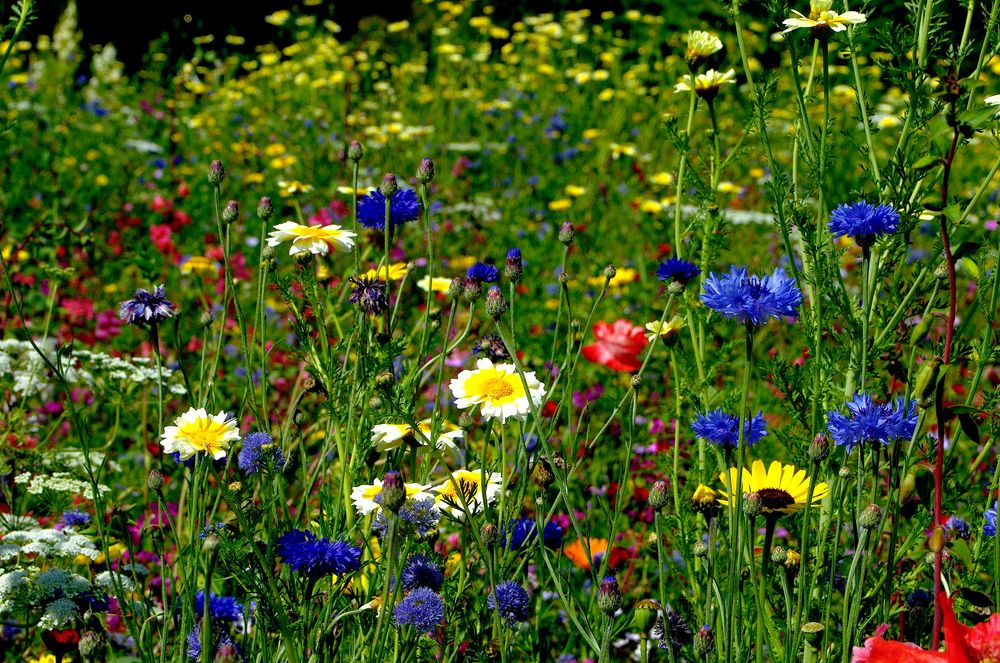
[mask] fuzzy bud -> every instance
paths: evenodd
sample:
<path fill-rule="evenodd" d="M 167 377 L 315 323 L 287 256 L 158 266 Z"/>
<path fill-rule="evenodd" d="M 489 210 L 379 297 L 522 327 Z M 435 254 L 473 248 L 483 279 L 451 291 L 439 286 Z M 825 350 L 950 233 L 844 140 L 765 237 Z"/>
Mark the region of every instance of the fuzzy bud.
<path fill-rule="evenodd" d="M 229 225 L 235 222 L 239 216 L 239 205 L 235 200 L 230 200 L 222 211 L 222 220 L 224 224 Z"/>
<path fill-rule="evenodd" d="M 219 160 L 213 160 L 210 165 L 208 173 L 208 182 L 214 185 L 219 185 L 225 179 L 226 171 L 221 161 Z"/>
<path fill-rule="evenodd" d="M 823 434 L 818 434 L 813 439 L 810 444 L 808 451 L 810 458 L 815 464 L 819 464 L 828 457 L 830 450 L 830 442 L 828 437 Z"/>
<path fill-rule="evenodd" d="M 851 469 L 845 466 L 838 469 L 838 474 L 839 478 L 844 479 L 849 479 L 851 476 Z"/>
<path fill-rule="evenodd" d="M 381 506 L 396 514 L 406 501 L 406 491 L 402 475 L 397 471 L 391 470 L 384 475 L 381 493 Z"/>
<path fill-rule="evenodd" d="M 574 242 L 575 236 L 575 229 L 572 223 L 567 221 L 562 224 L 558 233 L 558 240 L 567 247 Z"/>
<path fill-rule="evenodd" d="M 569 283 L 570 277 L 568 273 L 562 272 L 559 276 L 558 280 L 561 285 L 565 285 Z"/>
<path fill-rule="evenodd" d="M 462 430 L 467 431 L 471 429 L 475 425 L 475 420 L 472 415 L 467 412 L 463 412 L 460 416 L 458 421 L 458 425 Z"/>
<path fill-rule="evenodd" d="M 630 376 L 630 387 L 634 390 L 638 390 L 642 385 L 643 380 L 641 376 L 637 374 Z"/>
<path fill-rule="evenodd" d="M 505 276 L 509 282 L 515 283 L 520 280 L 523 274 L 523 266 L 521 252 L 519 248 L 510 248 L 507 253 L 505 267 Z"/>
<path fill-rule="evenodd" d="M 604 276 L 607 281 L 610 281 L 616 277 L 617 271 L 616 267 L 612 264 L 608 264 L 603 271 Z"/>
<path fill-rule="evenodd" d="M 152 470 L 147 477 L 147 486 L 150 491 L 157 492 L 161 491 L 164 481 L 163 475 L 158 470 Z"/>
<path fill-rule="evenodd" d="M 102 644 L 101 638 L 95 631 L 86 631 L 80 637 L 78 644 L 78 650 L 81 656 L 85 660 L 93 660 L 97 658 L 101 652 Z"/>
<path fill-rule="evenodd" d="M 693 647 L 696 653 L 701 656 L 708 657 L 714 651 L 715 645 L 714 636 L 711 629 L 708 625 L 703 625 L 694 635 Z"/>
<path fill-rule="evenodd" d="M 878 526 L 881 520 L 882 511 L 879 506 L 873 503 L 868 505 L 862 512 L 859 518 L 859 524 L 864 528 L 870 530 Z"/>
<path fill-rule="evenodd" d="M 621 606 L 622 597 L 619 585 L 616 579 L 612 576 L 606 576 L 602 581 L 599 587 L 597 601 L 599 609 L 610 617 L 614 615 Z"/>
<path fill-rule="evenodd" d="M 363 158 L 364 152 L 363 148 L 360 142 L 354 139 L 349 145 L 347 151 L 347 159 L 357 164 Z"/>
<path fill-rule="evenodd" d="M 456 277 L 451 280 L 446 294 L 447 298 L 452 300 L 457 298 L 462 294 L 464 286 L 463 279 Z"/>
<path fill-rule="evenodd" d="M 499 539 L 499 531 L 496 525 L 492 523 L 485 523 L 480 530 L 480 537 L 484 546 L 493 546 Z"/>
<path fill-rule="evenodd" d="M 488 314 L 495 320 L 499 320 L 508 309 L 508 305 L 499 287 L 495 286 L 491 286 L 487 292 L 486 303 L 486 309 Z"/>
<path fill-rule="evenodd" d="M 387 173 L 379 186 L 380 191 L 387 199 L 392 197 L 399 189 L 398 181 L 393 173 Z"/>
<path fill-rule="evenodd" d="M 427 184 L 433 180 L 435 175 L 435 168 L 433 160 L 425 157 L 421 161 L 416 172 L 416 179 L 423 184 Z"/>
<path fill-rule="evenodd" d="M 256 211 L 258 218 L 266 222 L 273 216 L 274 208 L 271 198 L 267 196 L 263 196 L 259 201 Z"/>
<path fill-rule="evenodd" d="M 781 565 L 785 563 L 788 557 L 787 551 L 783 547 L 779 546 L 775 546 L 771 551 L 771 561 L 775 564 Z"/>
<path fill-rule="evenodd" d="M 699 558 L 703 558 L 707 557 L 709 550 L 708 546 L 704 542 L 699 540 L 693 545 L 692 550 L 694 556 Z"/>
<path fill-rule="evenodd" d="M 634 629 L 643 635 L 647 635 L 655 623 L 660 609 L 660 605 L 656 600 L 647 598 L 639 600 L 635 605 L 633 613 L 632 625 Z"/>
<path fill-rule="evenodd" d="M 464 279 L 462 295 L 467 302 L 474 302 L 481 298 L 482 294 L 482 287 L 480 282 L 474 279 L 468 278 Z"/>
<path fill-rule="evenodd" d="M 743 512 L 751 521 L 761 514 L 763 505 L 761 497 L 756 493 L 751 493 L 745 496 L 743 504 Z"/>
<path fill-rule="evenodd" d="M 389 371 L 382 371 L 376 375 L 375 382 L 376 386 L 380 389 L 385 390 L 391 389 L 395 382 L 395 376 Z"/>
<path fill-rule="evenodd" d="M 668 493 L 668 487 L 666 482 L 662 480 L 657 480 L 652 486 L 649 491 L 648 498 L 648 502 L 651 508 L 658 510 L 663 508 L 667 505 L 669 500 Z"/>
<path fill-rule="evenodd" d="M 667 286 L 667 290 L 669 294 L 678 295 L 683 292 L 686 284 L 683 282 L 676 280 L 671 280 Z"/>

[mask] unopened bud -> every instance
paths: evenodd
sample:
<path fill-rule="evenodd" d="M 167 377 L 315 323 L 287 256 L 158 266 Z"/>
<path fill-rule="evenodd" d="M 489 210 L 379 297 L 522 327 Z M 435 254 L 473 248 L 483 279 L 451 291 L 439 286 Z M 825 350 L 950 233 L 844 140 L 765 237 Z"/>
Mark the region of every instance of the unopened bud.
<path fill-rule="evenodd" d="M 209 533 L 204 539 L 202 545 L 202 550 L 207 553 L 211 553 L 215 551 L 219 544 L 219 540 L 218 536 L 213 533 Z"/>
<path fill-rule="evenodd" d="M 607 281 L 613 280 L 617 273 L 616 267 L 614 265 L 610 264 L 605 267 L 603 272 L 604 276 Z"/>
<path fill-rule="evenodd" d="M 467 412 L 463 412 L 460 416 L 458 422 L 458 426 L 463 430 L 467 431 L 471 429 L 475 424 L 475 419 L 471 414 Z"/>
<path fill-rule="evenodd" d="M 641 376 L 637 374 L 630 376 L 630 387 L 634 390 L 638 390 L 642 385 L 643 380 Z"/>
<path fill-rule="evenodd" d="M 270 197 L 264 196 L 259 200 L 256 212 L 258 217 L 262 220 L 266 222 L 273 216 L 274 210 L 273 203 Z"/>
<path fill-rule="evenodd" d="M 779 546 L 775 546 L 771 551 L 771 561 L 775 564 L 779 565 L 784 564 L 788 557 L 787 551 L 783 547 Z"/>
<path fill-rule="evenodd" d="M 355 163 L 359 162 L 363 158 L 364 152 L 363 148 L 360 142 L 354 139 L 349 145 L 347 151 L 347 159 Z"/>
<path fill-rule="evenodd" d="M 567 221 L 562 224 L 558 233 L 558 240 L 564 245 L 568 246 L 574 242 L 575 236 L 575 229 L 572 223 Z"/>
<path fill-rule="evenodd" d="M 879 506 L 875 504 L 869 504 L 862 512 L 859 518 L 859 524 L 864 528 L 870 530 L 878 526 L 881 521 L 882 512 Z"/>
<path fill-rule="evenodd" d="M 569 283 L 570 279 L 569 273 L 563 272 L 559 274 L 559 282 L 560 284 L 565 285 Z"/>
<path fill-rule="evenodd" d="M 237 202 L 233 200 L 230 200 L 222 211 L 222 220 L 224 224 L 229 225 L 235 222 L 239 216 L 239 206 Z"/>
<path fill-rule="evenodd" d="M 486 303 L 486 309 L 488 314 L 495 320 L 501 319 L 509 307 L 499 287 L 495 286 L 491 286 L 487 292 Z"/>
<path fill-rule="evenodd" d="M 669 500 L 668 493 L 668 487 L 666 482 L 662 480 L 657 480 L 652 486 L 649 491 L 648 498 L 648 502 L 651 508 L 655 510 L 661 509 L 667 505 Z"/>
<path fill-rule="evenodd" d="M 152 470 L 147 477 L 147 486 L 150 491 L 157 492 L 161 491 L 164 481 L 163 475 L 158 470 Z"/>
<path fill-rule="evenodd" d="M 381 506 L 394 513 L 398 512 L 405 502 L 406 498 L 406 491 L 402 475 L 398 471 L 390 470 L 384 475 L 380 494 L 381 498 Z"/>
<path fill-rule="evenodd" d="M 634 607 L 632 625 L 635 630 L 644 635 L 648 633 L 655 623 L 660 610 L 660 605 L 655 599 L 646 598 L 638 601 Z"/>
<path fill-rule="evenodd" d="M 426 184 L 432 181 L 435 175 L 435 168 L 433 160 L 425 157 L 421 161 L 417 169 L 416 176 L 419 183 Z"/>
<path fill-rule="evenodd" d="M 392 197 L 399 189 L 398 182 L 395 175 L 392 173 L 388 173 L 384 176 L 379 188 L 380 191 L 387 199 Z"/>
<path fill-rule="evenodd" d="M 512 248 L 507 252 L 505 267 L 505 276 L 507 280 L 513 283 L 519 281 L 523 274 L 523 266 L 521 252 L 519 248 Z"/>
<path fill-rule="evenodd" d="M 606 576 L 602 581 L 599 587 L 599 591 L 597 601 L 599 609 L 609 616 L 613 616 L 621 606 L 622 597 L 619 585 L 613 576 Z"/>
<path fill-rule="evenodd" d="M 849 479 L 851 476 L 851 470 L 847 466 L 839 468 L 838 473 L 839 478 L 844 479 Z"/>
<path fill-rule="evenodd" d="M 446 295 L 448 299 L 456 299 L 462 294 L 464 286 L 463 278 L 455 277 L 450 282 Z"/>
<path fill-rule="evenodd" d="M 694 635 L 694 639 L 693 646 L 696 653 L 701 656 L 706 657 L 710 655 L 714 650 L 715 644 L 714 636 L 711 628 L 707 625 L 703 625 Z"/>
<path fill-rule="evenodd" d="M 707 557 L 709 550 L 707 544 L 699 540 L 692 547 L 692 552 L 694 556 L 699 558 L 703 558 Z"/>
<path fill-rule="evenodd" d="M 495 544 L 499 539 L 499 531 L 496 525 L 492 523 L 485 523 L 480 530 L 480 537 L 484 545 L 489 547 Z"/>
<path fill-rule="evenodd" d="M 395 382 L 395 377 L 391 371 L 382 371 L 376 375 L 375 383 L 378 388 L 384 390 L 391 389 Z"/>
<path fill-rule="evenodd" d="M 762 511 L 762 507 L 763 505 L 761 497 L 756 493 L 751 493 L 745 496 L 743 504 L 743 512 L 748 518 L 752 520 L 759 516 Z"/>
<path fill-rule="evenodd" d="M 819 464 L 828 457 L 830 450 L 830 443 L 829 439 L 826 435 L 821 433 L 815 436 L 811 442 L 808 451 L 810 458 L 814 463 Z"/>
<path fill-rule="evenodd" d="M 464 299 L 468 302 L 474 302 L 481 298 L 482 294 L 482 287 L 479 281 L 471 278 L 467 278 L 464 280 L 462 294 Z"/>
<path fill-rule="evenodd" d="M 945 537 L 945 531 L 942 526 L 938 525 L 932 531 L 927 543 L 927 547 L 931 552 L 936 554 L 944 549 Z"/>
<path fill-rule="evenodd" d="M 81 656 L 86 660 L 96 659 L 100 653 L 101 648 L 103 644 L 100 636 L 95 631 L 86 631 L 80 637 L 78 644 L 78 650 Z"/>
<path fill-rule="evenodd" d="M 814 646 L 816 646 L 822 639 L 825 628 L 824 625 L 818 622 L 807 622 L 801 626 L 800 630 L 807 642 Z"/>
<path fill-rule="evenodd" d="M 213 160 L 210 165 L 208 173 L 208 180 L 211 184 L 218 185 L 223 181 L 226 175 L 226 171 L 221 161 L 219 160 Z"/>

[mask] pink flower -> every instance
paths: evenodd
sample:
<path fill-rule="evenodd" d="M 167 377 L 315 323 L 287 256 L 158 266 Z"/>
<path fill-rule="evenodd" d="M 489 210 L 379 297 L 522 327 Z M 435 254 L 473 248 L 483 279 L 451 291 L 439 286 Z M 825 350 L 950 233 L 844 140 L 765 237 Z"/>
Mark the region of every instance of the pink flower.
<path fill-rule="evenodd" d="M 635 326 L 625 319 L 617 319 L 612 326 L 602 321 L 594 325 L 593 332 L 598 341 L 582 348 L 582 355 L 589 361 L 601 364 L 615 371 L 633 372 L 639 369 L 642 363 L 638 356 L 648 343 L 643 327 Z"/>

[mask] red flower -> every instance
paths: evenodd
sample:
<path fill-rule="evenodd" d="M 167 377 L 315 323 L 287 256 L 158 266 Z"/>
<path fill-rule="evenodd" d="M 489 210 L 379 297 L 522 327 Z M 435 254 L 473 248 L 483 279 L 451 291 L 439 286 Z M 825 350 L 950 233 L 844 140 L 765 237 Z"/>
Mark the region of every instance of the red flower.
<path fill-rule="evenodd" d="M 602 321 L 594 325 L 593 331 L 598 342 L 585 346 L 582 350 L 583 356 L 589 361 L 601 364 L 613 370 L 629 372 L 637 371 L 642 363 L 638 356 L 648 343 L 643 327 L 635 326 L 623 319 L 617 319 L 612 326 Z"/>
<path fill-rule="evenodd" d="M 865 647 L 854 647 L 852 663 L 980 663 L 984 661 L 1000 660 L 1000 614 L 994 614 L 985 622 L 970 628 L 957 622 L 951 600 L 942 592 L 939 597 L 942 603 L 944 636 L 946 650 L 942 652 L 926 651 L 911 643 L 884 640 L 880 637 L 866 639 Z"/>

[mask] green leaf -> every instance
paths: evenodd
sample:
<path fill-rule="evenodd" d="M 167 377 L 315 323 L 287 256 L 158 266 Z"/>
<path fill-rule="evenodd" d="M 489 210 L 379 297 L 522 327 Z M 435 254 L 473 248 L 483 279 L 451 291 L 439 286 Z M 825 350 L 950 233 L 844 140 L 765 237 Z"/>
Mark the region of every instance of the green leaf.
<path fill-rule="evenodd" d="M 982 248 L 982 244 L 970 241 L 966 241 L 961 243 L 952 253 L 952 257 L 956 261 L 964 257 L 974 255 L 978 250 Z M 951 208 L 945 209 L 945 213 Z"/>
<path fill-rule="evenodd" d="M 970 439 L 977 444 L 980 444 L 981 438 L 979 428 L 973 416 L 967 413 L 958 414 L 958 419 L 962 430 Z"/>
<path fill-rule="evenodd" d="M 993 107 L 982 107 L 980 108 L 971 110 L 961 113 L 959 117 L 960 121 L 976 129 L 980 128 L 995 118 L 997 114 L 997 108 Z"/>
<path fill-rule="evenodd" d="M 928 170 L 940 164 L 942 160 L 940 157 L 933 155 L 925 155 L 912 164 L 911 169 L 918 171 L 923 171 Z"/>

